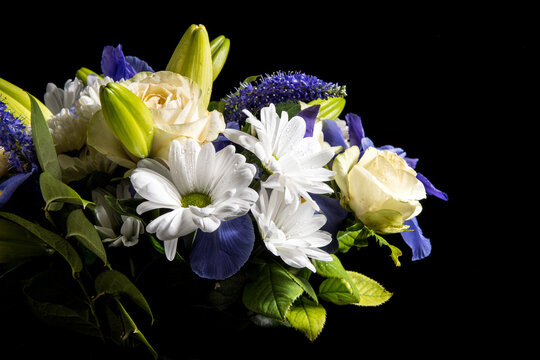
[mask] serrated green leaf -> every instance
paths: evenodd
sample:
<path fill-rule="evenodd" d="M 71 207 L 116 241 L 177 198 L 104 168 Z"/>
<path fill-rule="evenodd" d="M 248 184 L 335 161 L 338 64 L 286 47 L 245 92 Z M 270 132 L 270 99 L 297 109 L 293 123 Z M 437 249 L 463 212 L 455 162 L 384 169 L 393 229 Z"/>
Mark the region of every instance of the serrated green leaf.
<path fill-rule="evenodd" d="M 47 171 L 45 171 L 40 174 L 39 182 L 42 195 L 46 203 L 45 207 L 45 211 L 52 210 L 51 205 L 57 202 L 64 203 L 69 203 L 77 205 L 81 205 L 84 209 L 89 205 L 94 205 L 93 203 L 82 198 L 81 198 L 77 192 Z"/>
<path fill-rule="evenodd" d="M 100 237 L 97 231 L 90 221 L 87 218 L 81 208 L 73 211 L 68 215 L 67 222 L 67 233 L 66 237 L 76 237 L 84 247 L 91 251 L 94 254 L 103 261 L 103 263 L 107 264 L 107 255 Z"/>
<path fill-rule="evenodd" d="M 115 296 L 126 296 L 138 306 L 150 315 L 153 323 L 154 319 L 151 309 L 144 296 L 139 290 L 131 281 L 127 276 L 120 272 L 115 270 L 106 270 L 101 273 L 98 276 L 95 280 L 95 289 L 98 294 L 109 294 Z"/>
<path fill-rule="evenodd" d="M 301 296 L 293 305 L 287 314 L 287 319 L 292 327 L 297 329 L 304 333 L 310 341 L 314 341 L 319 335 L 321 333 L 326 321 L 326 310 L 322 305 L 314 302 L 308 298 Z"/>
<path fill-rule="evenodd" d="M 297 276 L 291 273 L 292 278 L 297 282 L 297 284 L 301 286 L 304 290 L 307 295 L 316 303 L 318 303 L 318 299 L 315 291 L 309 282 L 308 279 L 304 278 L 301 276 Z"/>
<path fill-rule="evenodd" d="M 345 305 L 357 303 L 360 299 L 358 292 L 352 283 L 352 279 L 348 281 L 343 278 L 328 278 L 323 281 L 320 285 L 319 290 L 319 297 L 326 301 L 331 302 L 338 305 Z"/>
<path fill-rule="evenodd" d="M 14 214 L 4 212 L 0 212 L 0 216 L 13 222 L 21 226 L 51 247 L 57 252 L 68 262 L 71 267 L 73 276 L 76 277 L 78 273 L 82 271 L 83 266 L 81 258 L 68 241 L 57 234 L 44 228 L 37 224 L 31 222 Z"/>
<path fill-rule="evenodd" d="M 292 303 L 305 291 L 293 277 L 290 272 L 280 265 L 274 262 L 269 262 L 262 265 L 261 269 L 253 282 L 247 284 L 244 289 L 243 296 L 243 304 L 250 310 L 272 318 L 284 320 Z"/>
<path fill-rule="evenodd" d="M 351 279 L 359 294 L 359 301 L 353 304 L 355 305 L 364 306 L 377 306 L 389 300 L 393 294 L 389 292 L 382 286 L 376 281 L 362 274 L 355 272 L 351 271 L 347 271 Z"/>
<path fill-rule="evenodd" d="M 401 266 L 401 264 L 398 258 L 402 255 L 402 251 L 398 248 L 396 246 L 392 245 L 385 240 L 384 238 L 377 234 L 373 233 L 373 235 L 376 239 L 380 246 L 386 246 L 390 249 L 391 253 L 390 256 L 394 262 L 394 263 L 397 267 Z"/>
<path fill-rule="evenodd" d="M 56 151 L 50 131 L 41 109 L 34 97 L 30 95 L 31 105 L 31 119 L 32 137 L 38 161 L 43 171 L 47 171 L 56 179 L 61 180 L 62 174 Z"/>

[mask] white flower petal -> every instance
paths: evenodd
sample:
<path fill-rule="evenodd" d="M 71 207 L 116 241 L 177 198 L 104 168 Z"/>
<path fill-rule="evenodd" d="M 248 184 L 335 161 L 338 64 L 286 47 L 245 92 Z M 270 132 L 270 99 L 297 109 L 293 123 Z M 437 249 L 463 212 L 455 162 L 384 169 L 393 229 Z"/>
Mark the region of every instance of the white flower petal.
<path fill-rule="evenodd" d="M 135 190 L 139 195 L 153 203 L 160 204 L 164 208 L 175 208 L 181 205 L 179 193 L 173 183 L 163 176 L 152 170 L 142 168 L 134 169 L 130 177 L 131 182 Z"/>
<path fill-rule="evenodd" d="M 164 241 L 164 249 L 166 257 L 169 261 L 173 261 L 176 255 L 177 245 L 178 238 L 175 239 L 169 240 Z"/>

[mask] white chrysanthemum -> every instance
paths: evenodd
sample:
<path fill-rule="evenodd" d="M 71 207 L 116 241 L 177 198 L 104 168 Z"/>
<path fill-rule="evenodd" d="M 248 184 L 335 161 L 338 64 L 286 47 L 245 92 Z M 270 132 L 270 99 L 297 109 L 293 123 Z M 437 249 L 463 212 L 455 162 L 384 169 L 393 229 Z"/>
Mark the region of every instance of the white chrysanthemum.
<path fill-rule="evenodd" d="M 229 146 L 216 153 L 212 142 L 201 146 L 193 139 L 186 139 L 182 145 L 176 140 L 171 143 L 168 169 L 154 160 L 146 159 L 140 161 L 130 177 L 133 186 L 139 195 L 146 200 L 136 208 L 139 214 L 155 209 L 168 209 L 172 210 L 152 220 L 147 226 L 146 230 L 157 235 L 158 239 L 164 241 L 165 254 L 170 261 L 174 258 L 178 238 L 189 234 L 198 229 L 207 232 L 215 232 L 223 221 L 230 220 L 246 214 L 258 197 L 258 193 L 249 187 L 256 171 L 255 166 L 246 162 L 243 155 L 235 153 L 234 145 Z"/>
<path fill-rule="evenodd" d="M 66 81 L 63 89 L 58 88 L 54 83 L 48 83 L 44 97 L 44 102 L 47 108 L 54 114 L 60 113 L 62 109 L 74 109 L 76 102 L 79 98 L 84 86 L 82 82 L 78 79 Z"/>
<path fill-rule="evenodd" d="M 66 81 L 63 89 L 58 88 L 54 83 L 48 83 L 44 98 L 44 103 L 53 115 L 47 122 L 57 153 L 63 153 L 81 149 L 84 145 L 86 141 L 86 136 L 87 120 L 79 118 L 73 111 L 83 88 L 83 83 L 78 79 Z"/>
<path fill-rule="evenodd" d="M 86 144 L 86 131 L 88 123 L 86 119 L 79 117 L 64 107 L 58 114 L 52 116 L 47 122 L 57 153 L 62 153 L 79 150 Z"/>
<path fill-rule="evenodd" d="M 75 112 L 78 116 L 83 118 L 88 121 L 95 113 L 101 109 L 101 104 L 99 96 L 99 90 L 101 86 L 113 81 L 113 79 L 109 77 L 105 77 L 102 79 L 95 75 L 91 74 L 87 78 L 87 85 L 82 91 L 79 98 L 76 103 L 75 108 Z"/>
<path fill-rule="evenodd" d="M 333 193 L 333 189 L 324 182 L 332 180 L 334 172 L 323 167 L 334 157 L 334 151 L 322 148 L 318 140 L 312 137 L 305 137 L 306 127 L 305 120 L 298 116 L 293 116 L 289 121 L 287 112 L 282 112 L 281 117 L 277 113 L 275 107 L 273 104 L 260 110 L 261 121 L 248 111 L 244 110 L 248 117 L 246 121 L 256 130 L 257 138 L 241 131 L 232 129 L 226 129 L 223 134 L 231 141 L 240 145 L 256 155 L 267 170 L 272 174 L 261 186 L 284 192 L 285 203 L 298 205 L 301 197 L 307 201 L 314 209 L 319 210 L 318 206 L 308 193 L 320 194 Z"/>
<path fill-rule="evenodd" d="M 121 245 L 128 247 L 136 245 L 139 240 L 139 236 L 144 233 L 144 226 L 140 220 L 130 216 L 120 215 L 109 206 L 105 200 L 105 196 L 113 196 L 111 191 L 99 188 L 92 191 L 92 199 L 97 205 L 94 211 L 98 225 L 95 225 L 96 230 L 100 233 L 103 239 L 102 241 L 112 247 L 117 247 Z M 121 182 L 116 189 L 116 197 L 123 199 L 132 197 L 129 191 L 129 182 Z"/>
<path fill-rule="evenodd" d="M 314 209 L 306 203 L 302 203 L 296 209 L 285 202 L 284 193 L 273 190 L 268 196 L 268 190 L 262 189 L 259 195 L 259 200 L 251 210 L 257 222 L 261 235 L 268 250 L 292 267 L 301 268 L 306 267 L 315 273 L 315 269 L 310 259 L 326 261 L 332 261 L 332 256 L 320 248 L 329 244 L 332 240 L 331 234 L 319 229 L 325 224 L 327 219 L 323 214 L 315 213 Z"/>

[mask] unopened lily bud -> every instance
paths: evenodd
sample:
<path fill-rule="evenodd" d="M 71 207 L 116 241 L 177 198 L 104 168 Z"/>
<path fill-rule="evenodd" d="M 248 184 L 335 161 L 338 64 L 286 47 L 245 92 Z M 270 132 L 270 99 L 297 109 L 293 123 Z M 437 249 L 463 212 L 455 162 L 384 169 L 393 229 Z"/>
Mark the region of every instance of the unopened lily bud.
<path fill-rule="evenodd" d="M 101 79 L 102 79 L 102 76 L 99 75 L 93 71 L 87 68 L 83 67 L 76 72 L 76 78 L 77 78 L 83 82 L 84 86 L 87 86 L 87 77 L 90 75 L 94 75 Z"/>
<path fill-rule="evenodd" d="M 205 110 L 208 106 L 212 90 L 213 76 L 213 66 L 209 38 L 206 28 L 202 25 L 198 25 L 192 24 L 182 37 L 167 65 L 166 70 L 171 71 L 190 78 L 198 84 L 202 91 L 201 101 L 201 105 Z"/>
<path fill-rule="evenodd" d="M 316 105 L 320 105 L 318 117 L 321 119 L 327 119 L 336 120 L 344 109 L 346 101 L 344 97 L 332 97 L 325 100 L 321 99 L 314 100 L 308 103 L 309 106 Z"/>
<path fill-rule="evenodd" d="M 108 126 L 116 137 L 130 153 L 139 158 L 144 158 L 149 156 L 151 150 L 154 132 L 153 127 L 153 119 L 150 109 L 143 103 L 141 99 L 124 86 L 114 82 L 110 82 L 100 88 L 100 99 L 102 107 L 102 112 Z"/>
<path fill-rule="evenodd" d="M 26 126 L 30 126 L 31 112 L 31 104 L 29 95 L 26 91 L 4 79 L 0 78 L 0 98 L 6 105 L 10 111 L 16 114 L 16 116 L 20 118 Z M 41 102 L 36 99 L 45 119 L 48 120 L 52 115 L 51 111 Z"/>
<path fill-rule="evenodd" d="M 211 53 L 212 57 L 213 73 L 213 82 L 217 78 L 223 67 L 226 61 L 229 52 L 230 46 L 230 40 L 222 35 L 216 38 L 210 42 Z"/>

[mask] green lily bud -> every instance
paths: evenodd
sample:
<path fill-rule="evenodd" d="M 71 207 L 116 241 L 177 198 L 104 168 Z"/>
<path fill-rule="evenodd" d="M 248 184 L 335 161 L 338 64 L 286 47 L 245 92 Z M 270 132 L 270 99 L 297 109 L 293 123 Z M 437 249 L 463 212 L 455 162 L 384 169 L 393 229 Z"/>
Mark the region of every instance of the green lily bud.
<path fill-rule="evenodd" d="M 19 87 L 9 82 L 4 79 L 0 78 L 0 99 L 5 103 L 9 110 L 22 120 L 25 126 L 30 126 L 31 112 L 31 101 L 28 93 Z M 48 120 L 53 115 L 51 112 L 43 103 L 36 99 L 37 102 L 46 120 Z"/>
<path fill-rule="evenodd" d="M 312 101 L 307 104 L 311 106 L 314 105 L 320 105 L 318 117 L 322 119 L 327 119 L 336 120 L 344 109 L 346 100 L 342 97 L 333 97 L 325 100 L 321 99 L 317 99 Z"/>
<path fill-rule="evenodd" d="M 209 38 L 206 28 L 202 25 L 198 25 L 192 24 L 182 37 L 167 65 L 166 70 L 174 72 L 192 79 L 202 89 L 201 105 L 205 110 L 208 106 L 212 90 L 213 76 L 212 54 L 211 54 Z"/>
<path fill-rule="evenodd" d="M 83 82 L 84 86 L 87 86 L 87 79 L 88 75 L 93 74 L 97 76 L 101 79 L 102 79 L 102 76 L 87 68 L 83 67 L 76 72 L 76 78 L 77 78 Z"/>
<path fill-rule="evenodd" d="M 210 46 L 212 58 L 213 72 L 213 81 L 215 81 L 222 69 L 226 61 L 229 52 L 230 46 L 230 40 L 222 35 L 216 38 L 210 42 Z"/>
<path fill-rule="evenodd" d="M 144 158 L 148 156 L 151 150 L 154 132 L 153 127 L 153 119 L 150 109 L 145 105 L 141 99 L 125 87 L 117 83 L 111 82 L 101 87 L 99 94 L 104 118 L 109 128 L 116 137 L 130 153 L 139 158 Z"/>

